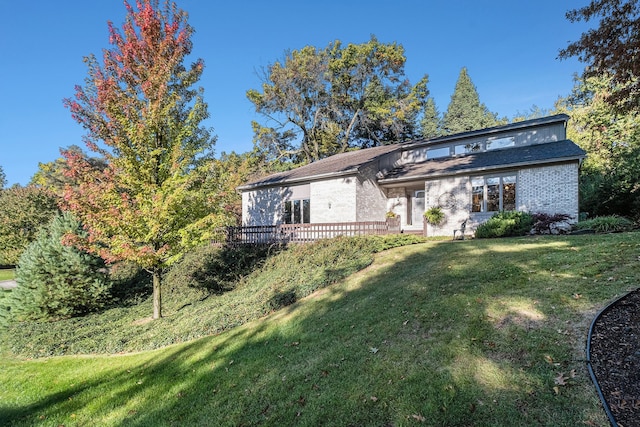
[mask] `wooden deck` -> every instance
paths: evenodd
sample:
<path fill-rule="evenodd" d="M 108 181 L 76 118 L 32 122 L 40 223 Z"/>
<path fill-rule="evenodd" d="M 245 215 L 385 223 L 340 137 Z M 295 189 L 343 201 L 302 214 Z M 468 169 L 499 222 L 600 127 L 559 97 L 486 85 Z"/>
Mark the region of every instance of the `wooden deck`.
<path fill-rule="evenodd" d="M 250 226 L 226 227 L 219 239 L 214 240 L 213 244 L 228 245 L 259 244 L 272 244 L 303 243 L 341 236 L 383 235 L 401 233 L 400 221 L 395 219 L 384 221 L 348 222 L 334 223 L 299 224 L 282 224 L 267 226 Z"/>

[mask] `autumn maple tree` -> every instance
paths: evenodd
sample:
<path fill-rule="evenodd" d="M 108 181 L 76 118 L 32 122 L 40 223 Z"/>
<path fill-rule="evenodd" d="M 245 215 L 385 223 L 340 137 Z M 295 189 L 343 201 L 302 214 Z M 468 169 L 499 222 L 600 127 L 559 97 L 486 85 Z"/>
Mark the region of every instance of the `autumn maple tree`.
<path fill-rule="evenodd" d="M 161 318 L 161 286 L 163 272 L 189 248 L 207 239 L 211 230 L 225 221 L 225 209 L 217 195 L 204 191 L 203 186 L 208 162 L 212 157 L 213 138 L 201 122 L 208 117 L 207 106 L 202 97 L 202 89 L 192 88 L 203 72 L 203 61 L 198 59 L 187 68 L 184 63 L 192 48 L 192 28 L 187 22 L 188 15 L 171 1 L 158 5 L 158 0 L 137 0 L 134 5 L 125 1 L 127 16 L 121 30 L 108 22 L 111 48 L 103 50 L 102 65 L 94 55 L 84 58 L 89 70 L 84 87 L 77 85 L 75 97 L 64 101 L 74 117 L 87 131 L 85 141 L 88 149 L 105 159 L 106 167 L 97 169 L 75 150 L 62 151 L 68 165 L 67 171 L 74 185 L 67 185 L 64 193 L 65 207 L 73 212 L 83 223 L 87 233 L 85 238 L 75 237 L 73 243 L 100 255 L 107 263 L 122 260 L 134 261 L 153 275 L 153 318 Z"/>

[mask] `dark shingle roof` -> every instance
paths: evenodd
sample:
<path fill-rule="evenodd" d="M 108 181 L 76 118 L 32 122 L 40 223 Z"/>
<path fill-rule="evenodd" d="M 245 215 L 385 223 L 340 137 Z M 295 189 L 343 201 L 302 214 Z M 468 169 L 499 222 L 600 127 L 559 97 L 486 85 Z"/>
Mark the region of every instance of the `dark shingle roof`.
<path fill-rule="evenodd" d="M 585 151 L 569 140 L 554 142 L 469 154 L 463 156 L 435 159 L 413 164 L 406 164 L 390 171 L 378 182 L 385 183 L 437 176 L 453 175 L 477 171 L 492 170 L 526 165 L 531 164 L 549 163 L 582 159 L 586 155 Z"/>
<path fill-rule="evenodd" d="M 300 181 L 307 181 L 326 177 L 353 174 L 357 172 L 359 168 L 377 159 L 382 155 L 401 149 L 401 144 L 392 144 L 338 154 L 289 171 L 273 174 L 238 187 L 239 190 L 249 190 L 253 188 L 289 183 Z"/>

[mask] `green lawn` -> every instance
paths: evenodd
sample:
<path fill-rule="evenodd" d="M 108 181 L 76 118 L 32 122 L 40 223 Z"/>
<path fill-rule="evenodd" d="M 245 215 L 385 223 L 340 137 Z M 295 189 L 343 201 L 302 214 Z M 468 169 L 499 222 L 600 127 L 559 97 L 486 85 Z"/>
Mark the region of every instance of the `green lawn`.
<path fill-rule="evenodd" d="M 600 307 L 622 293 L 637 287 L 640 245 L 637 232 L 610 235 L 437 242 L 403 247 L 379 253 L 371 266 L 270 315 L 216 335 L 160 349 L 124 355 L 69 356 L 22 360 L 6 354 L 0 360 L 0 425 L 133 426 L 234 425 L 483 426 L 547 426 L 608 425 L 585 367 L 584 348 L 588 325 Z M 172 326 L 178 315 L 153 322 L 145 333 L 158 333 Z M 193 326 L 208 321 L 205 311 L 192 316 Z M 141 322 L 119 327 L 124 338 Z M 281 271 L 280 281 L 288 277 Z"/>
<path fill-rule="evenodd" d="M 15 270 L 13 269 L 0 269 L 0 281 L 9 280 L 10 280 L 14 279 L 15 275 Z"/>

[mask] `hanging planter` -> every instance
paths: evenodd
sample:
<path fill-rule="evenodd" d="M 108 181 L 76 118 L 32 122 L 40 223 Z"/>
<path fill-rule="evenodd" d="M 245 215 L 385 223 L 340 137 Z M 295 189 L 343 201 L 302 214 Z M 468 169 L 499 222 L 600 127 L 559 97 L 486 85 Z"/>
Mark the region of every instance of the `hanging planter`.
<path fill-rule="evenodd" d="M 430 208 L 425 211 L 423 215 L 427 223 L 433 226 L 440 226 L 445 220 L 445 215 L 441 207 L 436 206 Z"/>

